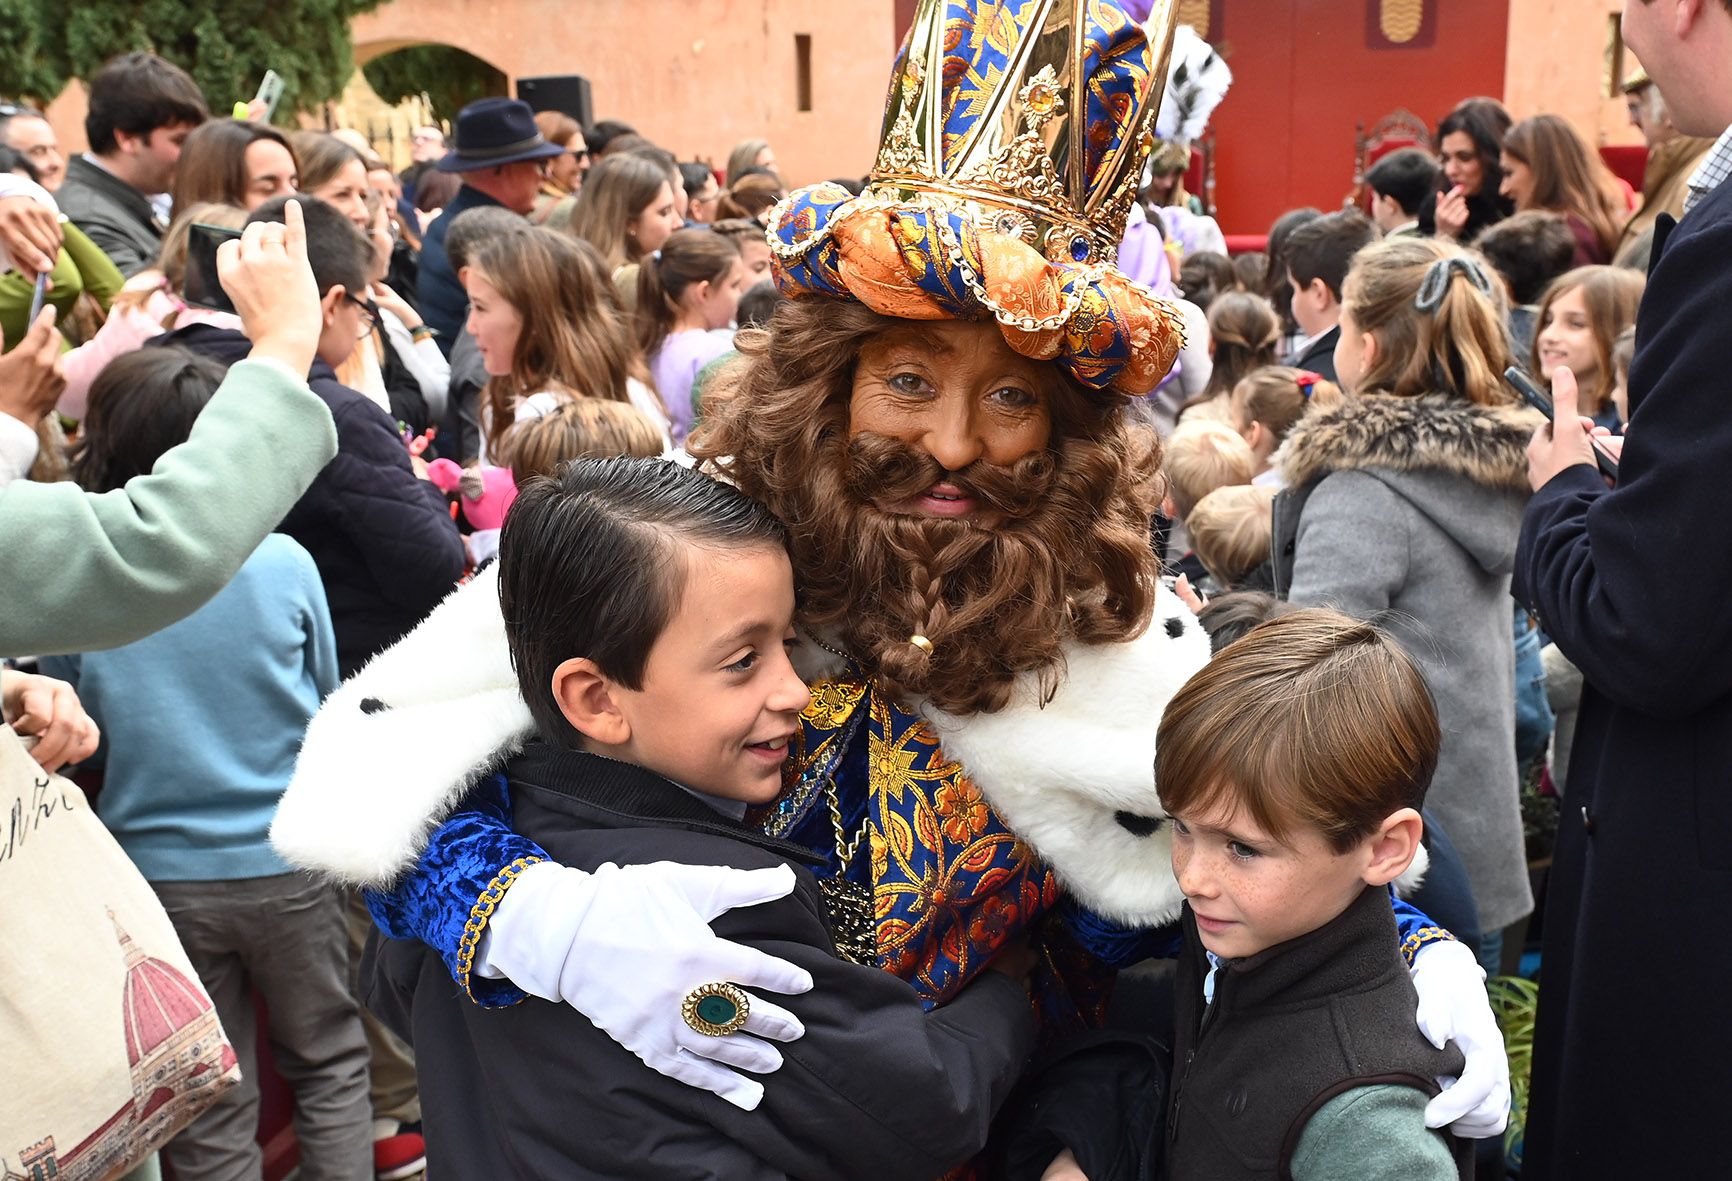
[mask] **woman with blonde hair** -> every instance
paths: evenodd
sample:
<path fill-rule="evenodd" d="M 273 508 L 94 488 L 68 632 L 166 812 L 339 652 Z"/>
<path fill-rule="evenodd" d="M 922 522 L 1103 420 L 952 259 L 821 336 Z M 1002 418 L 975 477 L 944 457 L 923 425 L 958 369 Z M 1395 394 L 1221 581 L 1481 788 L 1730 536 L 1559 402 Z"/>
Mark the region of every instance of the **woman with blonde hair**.
<path fill-rule="evenodd" d="M 777 174 L 777 162 L 772 148 L 767 140 L 760 138 L 750 138 L 739 142 L 729 154 L 725 176 L 726 184 L 731 187 L 752 169 L 764 169 L 773 174 Z"/>
<path fill-rule="evenodd" d="M 634 354 L 627 327 L 611 297 L 602 267 L 584 259 L 588 245 L 558 232 L 532 226 L 524 232 L 485 241 L 475 249 L 461 275 L 471 306 L 467 324 L 490 379 L 482 397 L 480 461 L 505 467 L 509 459 L 502 446 L 514 423 L 544 414 L 565 401 L 582 396 L 630 403 Z"/>
<path fill-rule="evenodd" d="M 1538 208 L 1564 214 L 1578 245 L 1573 262 L 1578 266 L 1606 264 L 1630 212 L 1618 183 L 1599 156 L 1568 122 L 1557 115 L 1540 115 L 1518 122 L 1504 137 L 1501 162 L 1504 175 L 1499 193 L 1513 201 L 1517 213 Z"/>
<path fill-rule="evenodd" d="M 1540 304 L 1530 362 L 1534 374 L 1550 386 L 1554 374 L 1561 366 L 1572 370 L 1582 394 L 1583 412 L 1595 418 L 1598 425 L 1616 430 L 1622 420 L 1612 395 L 1618 378 L 1613 356 L 1621 333 L 1633 326 L 1647 281 L 1641 272 L 1622 267 L 1590 266 L 1570 271 L 1553 282 Z"/>
<path fill-rule="evenodd" d="M 672 189 L 666 169 L 659 161 L 632 152 L 608 156 L 595 166 L 586 177 L 571 214 L 571 232 L 594 247 L 611 273 L 657 251 L 680 224 Z"/>
<path fill-rule="evenodd" d="M 1528 489 L 1526 447 L 1540 418 L 1515 401 L 1501 374 L 1511 361 L 1501 288 L 1479 256 L 1440 239 L 1402 238 L 1374 244 L 1357 255 L 1345 282 L 1336 369 L 1347 396 L 1335 407 L 1314 409 L 1294 426 L 1276 460 L 1286 486 L 1275 502 L 1272 552 L 1275 588 L 1298 605 L 1332 604 L 1360 617 L 1379 617 L 1422 666 L 1446 734 L 1427 805 L 1461 853 L 1479 910 L 1481 964 L 1496 972 L 1502 931 L 1532 911 L 1519 801 L 1513 698 L 1515 674 L 1510 577 Z"/>

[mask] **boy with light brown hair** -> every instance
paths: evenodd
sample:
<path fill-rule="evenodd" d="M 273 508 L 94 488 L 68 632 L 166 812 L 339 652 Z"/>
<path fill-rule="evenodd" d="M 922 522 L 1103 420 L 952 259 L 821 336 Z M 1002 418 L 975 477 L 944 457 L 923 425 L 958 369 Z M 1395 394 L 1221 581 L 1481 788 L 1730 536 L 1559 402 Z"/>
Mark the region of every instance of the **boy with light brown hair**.
<path fill-rule="evenodd" d="M 1414 861 L 1424 829 L 1419 810 L 1437 762 L 1441 734 L 1431 697 L 1416 663 L 1378 628 L 1330 610 L 1312 608 L 1277 617 L 1226 647 L 1176 695 L 1163 713 L 1157 738 L 1156 781 L 1163 805 L 1173 819 L 1173 868 L 1187 899 L 1182 920 L 1185 942 L 1176 985 L 1176 1035 L 1166 1140 L 1168 1176 L 1436 1179 L 1471 1177 L 1471 1160 L 1447 1134 L 1426 1128 L 1425 1106 L 1439 1078 L 1461 1070 L 1460 1053 L 1433 1047 L 1414 1026 L 1417 998 L 1399 951 L 1388 888 Z"/>
<path fill-rule="evenodd" d="M 1182 423 L 1167 440 L 1164 451 L 1163 474 L 1166 480 L 1166 494 L 1161 510 L 1171 519 L 1184 523 L 1198 502 L 1215 489 L 1226 486 L 1250 483 L 1255 471 L 1255 459 L 1245 439 L 1227 423 L 1201 420 Z"/>
<path fill-rule="evenodd" d="M 1273 582 L 1266 568 L 1270 560 L 1272 531 L 1272 505 L 1277 489 L 1246 484 L 1221 487 L 1199 500 L 1186 522 L 1194 550 L 1218 590 L 1269 589 Z"/>

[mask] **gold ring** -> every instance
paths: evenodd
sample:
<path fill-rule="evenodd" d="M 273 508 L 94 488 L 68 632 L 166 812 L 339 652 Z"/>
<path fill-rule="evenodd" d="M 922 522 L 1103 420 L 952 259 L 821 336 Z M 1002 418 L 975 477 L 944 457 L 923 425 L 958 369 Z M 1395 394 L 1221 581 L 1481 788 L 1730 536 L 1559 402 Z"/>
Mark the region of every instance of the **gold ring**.
<path fill-rule="evenodd" d="M 924 635 L 920 634 L 915 634 L 910 637 L 908 642 L 912 645 L 920 649 L 929 655 L 933 654 L 934 648 L 932 641 Z"/>
<path fill-rule="evenodd" d="M 723 982 L 713 982 L 696 987 L 684 997 L 681 1007 L 682 1017 L 693 1030 L 705 1036 L 720 1037 L 733 1033 L 744 1025 L 749 1015 L 750 1004 L 748 995 L 734 984 Z"/>

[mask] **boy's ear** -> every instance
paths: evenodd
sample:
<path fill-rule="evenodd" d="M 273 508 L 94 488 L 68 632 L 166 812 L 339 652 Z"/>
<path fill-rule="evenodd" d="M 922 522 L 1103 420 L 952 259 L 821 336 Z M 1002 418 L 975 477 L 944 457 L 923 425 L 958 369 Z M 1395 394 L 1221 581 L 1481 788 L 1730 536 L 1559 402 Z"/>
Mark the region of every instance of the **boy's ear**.
<path fill-rule="evenodd" d="M 1406 871 L 1416 855 L 1423 833 L 1423 821 L 1419 813 L 1411 808 L 1403 808 L 1388 816 L 1371 837 L 1369 843 L 1369 859 L 1363 877 L 1367 885 L 1386 886 Z"/>
<path fill-rule="evenodd" d="M 551 681 L 551 692 L 566 721 L 586 737 L 604 745 L 620 745 L 630 740 L 631 728 L 613 695 L 613 684 L 589 658 L 572 658 L 561 663 L 554 671 Z"/>
<path fill-rule="evenodd" d="M 342 284 L 332 286 L 322 297 L 320 301 L 322 316 L 322 324 L 328 328 L 333 322 L 336 311 L 346 295 L 346 289 Z"/>
<path fill-rule="evenodd" d="M 1338 299 L 1325 280 L 1319 277 L 1312 280 L 1305 291 L 1315 306 L 1320 312 L 1338 304 Z"/>

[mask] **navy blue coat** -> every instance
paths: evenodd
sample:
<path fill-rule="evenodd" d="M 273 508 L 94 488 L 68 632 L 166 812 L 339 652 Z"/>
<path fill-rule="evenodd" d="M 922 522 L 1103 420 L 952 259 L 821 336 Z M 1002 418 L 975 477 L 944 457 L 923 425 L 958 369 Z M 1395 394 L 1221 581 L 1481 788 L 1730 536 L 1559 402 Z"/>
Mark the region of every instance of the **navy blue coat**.
<path fill-rule="evenodd" d="M 1580 465 L 1559 474 L 1534 496 L 1525 514 L 1513 589 L 1586 679 L 1546 911 L 1538 1035 L 1523 1179 L 1724 1176 L 1729 1155 L 1710 1113 L 1732 1106 L 1732 1022 L 1725 999 L 1732 963 L 1732 699 L 1732 515 L 1726 508 L 1732 452 L 1732 185 L 1721 185 L 1657 247 L 1641 308 L 1629 385 L 1632 414 L 1617 488 L 1609 491 L 1593 467 Z"/>
<path fill-rule="evenodd" d="M 389 415 L 364 396 L 339 382 L 330 366 L 316 359 L 308 379 L 310 389 L 329 405 L 337 430 L 338 452 L 277 528 L 300 543 L 314 559 L 327 595 L 342 677 L 351 676 L 370 658 L 412 630 L 462 578 L 466 564 L 463 543 L 442 492 L 413 473 L 405 445 Z M 250 352 L 250 342 L 239 332 L 196 323 L 157 339 L 160 343 L 179 345 L 229 365 Z"/>
<path fill-rule="evenodd" d="M 493 205 L 503 207 L 502 203 L 472 187 L 463 184 L 456 195 L 428 228 L 420 252 L 418 281 L 421 312 L 426 323 L 435 330 L 438 343 L 448 358 L 467 315 L 467 296 L 446 253 L 445 237 L 456 216 L 469 209 Z"/>

